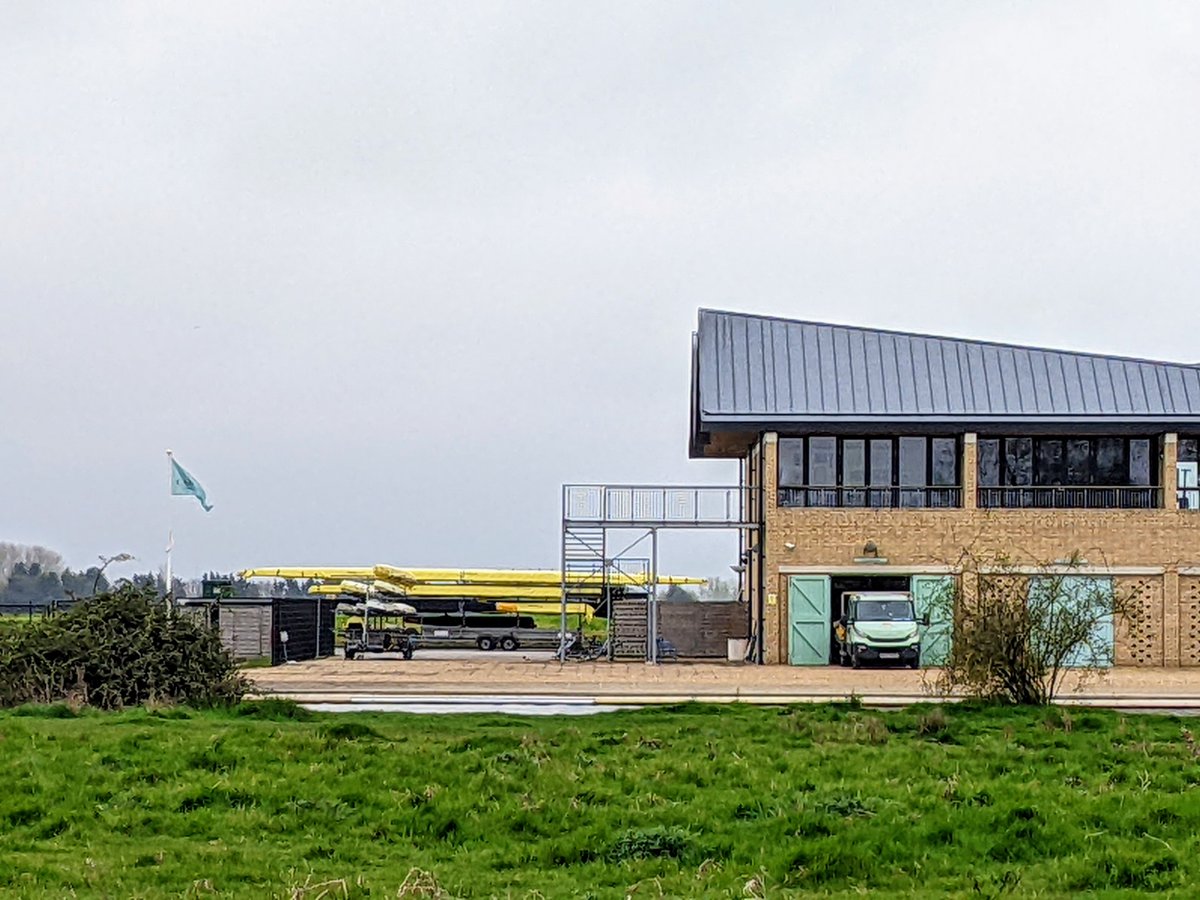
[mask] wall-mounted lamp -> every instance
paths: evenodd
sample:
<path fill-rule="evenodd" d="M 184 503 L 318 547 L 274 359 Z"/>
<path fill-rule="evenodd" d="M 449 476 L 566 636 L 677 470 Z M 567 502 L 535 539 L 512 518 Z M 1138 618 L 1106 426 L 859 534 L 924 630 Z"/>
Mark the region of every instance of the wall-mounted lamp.
<path fill-rule="evenodd" d="M 868 565 L 877 564 L 887 564 L 887 559 L 879 554 L 879 550 L 877 544 L 873 541 L 868 540 L 863 546 L 861 555 L 854 558 L 855 564 L 864 564 Z"/>
<path fill-rule="evenodd" d="M 785 542 L 783 545 L 784 549 L 789 552 L 794 551 L 796 547 L 796 544 L 792 542 Z"/>
<path fill-rule="evenodd" d="M 756 543 L 744 550 L 739 555 L 739 563 L 735 565 L 730 565 L 731 570 L 739 574 L 744 573 L 751 560 L 753 554 L 759 552 L 759 544 Z"/>

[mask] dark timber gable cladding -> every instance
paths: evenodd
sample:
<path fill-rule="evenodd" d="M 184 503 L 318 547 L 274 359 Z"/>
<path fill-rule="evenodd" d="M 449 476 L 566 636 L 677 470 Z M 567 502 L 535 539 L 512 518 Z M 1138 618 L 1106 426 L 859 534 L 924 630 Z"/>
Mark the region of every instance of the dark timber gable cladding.
<path fill-rule="evenodd" d="M 937 337 L 701 309 L 696 344 L 694 396 L 698 431 L 704 433 L 725 427 L 828 422 L 911 422 L 982 423 L 991 422 L 1128 423 L 1151 422 L 1200 424 L 1200 368 L 1188 365 Z"/>

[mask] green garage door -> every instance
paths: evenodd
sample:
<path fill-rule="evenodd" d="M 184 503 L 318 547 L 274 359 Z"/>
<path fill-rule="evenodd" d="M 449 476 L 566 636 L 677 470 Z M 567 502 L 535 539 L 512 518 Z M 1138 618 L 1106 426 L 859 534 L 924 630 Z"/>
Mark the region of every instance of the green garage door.
<path fill-rule="evenodd" d="M 911 578 L 911 587 L 918 619 L 928 614 L 930 618 L 930 625 L 921 627 L 921 642 L 920 665 L 925 666 L 939 666 L 944 664 L 950 651 L 953 627 L 949 606 L 942 598 L 943 592 L 953 589 L 954 575 L 918 575 Z"/>
<path fill-rule="evenodd" d="M 1114 642 L 1113 623 L 1111 614 L 1113 585 L 1112 579 L 1107 577 L 1062 576 L 1057 603 L 1076 608 L 1083 604 L 1095 604 L 1098 609 L 1091 611 L 1098 616 L 1087 642 L 1075 648 L 1074 652 L 1064 661 L 1064 666 L 1074 668 L 1105 668 L 1113 665 L 1114 655 Z M 1052 578 L 1033 578 L 1030 583 L 1030 599 L 1036 596 L 1035 592 L 1052 589 Z"/>
<path fill-rule="evenodd" d="M 831 641 L 831 597 L 830 578 L 826 576 L 791 576 L 788 583 L 789 647 L 789 662 L 793 665 L 828 665 Z"/>

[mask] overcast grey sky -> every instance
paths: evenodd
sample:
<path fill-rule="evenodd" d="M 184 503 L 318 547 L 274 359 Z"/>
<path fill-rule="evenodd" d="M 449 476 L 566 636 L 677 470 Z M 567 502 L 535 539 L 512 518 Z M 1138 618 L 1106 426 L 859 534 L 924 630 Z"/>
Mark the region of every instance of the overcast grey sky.
<path fill-rule="evenodd" d="M 1196 309 L 1200 270 L 1200 6 L 1194 3 L 289 3 L 57 4 L 31 0 L 0 5 L 0 377 L 4 426 L 0 444 L 0 538 L 50 545 L 81 566 L 100 553 L 135 552 L 141 568 L 161 563 L 168 515 L 166 447 L 207 487 L 214 512 L 176 497 L 177 571 L 318 562 L 525 566 L 556 564 L 560 484 L 565 481 L 718 482 L 736 478 L 732 464 L 686 459 L 689 342 L 699 305 L 1197 362 Z M 723 571 L 725 544 L 712 539 L 683 544 L 663 568 Z"/>

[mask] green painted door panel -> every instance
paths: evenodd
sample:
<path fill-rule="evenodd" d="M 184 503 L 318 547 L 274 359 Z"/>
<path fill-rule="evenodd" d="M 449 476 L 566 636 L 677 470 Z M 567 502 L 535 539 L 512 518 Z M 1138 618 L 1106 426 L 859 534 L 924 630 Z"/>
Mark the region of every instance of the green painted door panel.
<path fill-rule="evenodd" d="M 939 666 L 945 663 L 950 651 L 953 631 L 953 624 L 947 604 L 939 600 L 944 592 L 953 589 L 954 575 L 916 575 L 911 578 L 911 588 L 918 620 L 927 614 L 930 618 L 930 625 L 921 627 L 920 666 Z"/>
<path fill-rule="evenodd" d="M 1095 603 L 1099 614 L 1087 642 L 1078 646 L 1064 661 L 1063 666 L 1069 668 L 1106 668 L 1113 665 L 1114 655 L 1114 636 L 1111 612 L 1113 601 L 1113 580 L 1108 577 L 1072 576 L 1061 577 L 1060 602 L 1073 606 L 1085 603 Z M 1033 578 L 1030 583 L 1031 594 L 1049 582 L 1049 579 Z"/>
<path fill-rule="evenodd" d="M 789 662 L 793 665 L 828 665 L 831 639 L 831 595 L 830 580 L 829 576 L 791 576 L 788 583 L 789 651 Z"/>

